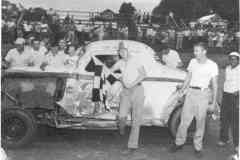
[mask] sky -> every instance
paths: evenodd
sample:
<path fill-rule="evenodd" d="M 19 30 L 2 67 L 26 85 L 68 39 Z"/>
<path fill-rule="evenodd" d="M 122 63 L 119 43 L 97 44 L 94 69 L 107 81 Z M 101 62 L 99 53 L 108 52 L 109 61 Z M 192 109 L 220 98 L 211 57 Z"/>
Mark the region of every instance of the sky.
<path fill-rule="evenodd" d="M 120 5 L 124 2 L 131 2 L 138 12 L 140 10 L 146 12 L 151 12 L 153 8 L 159 4 L 161 0 L 10 0 L 8 1 L 13 2 L 17 4 L 20 3 L 27 8 L 32 7 L 42 7 L 46 9 L 50 8 L 64 10 L 76 10 L 96 12 L 100 12 L 106 9 L 110 9 L 114 11 L 114 12 L 118 12 Z"/>

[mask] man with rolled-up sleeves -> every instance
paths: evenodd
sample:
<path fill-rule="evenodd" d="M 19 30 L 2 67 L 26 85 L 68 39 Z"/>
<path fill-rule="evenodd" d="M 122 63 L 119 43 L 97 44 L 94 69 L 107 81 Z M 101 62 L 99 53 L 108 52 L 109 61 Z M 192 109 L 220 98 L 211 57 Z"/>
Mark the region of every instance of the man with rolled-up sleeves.
<path fill-rule="evenodd" d="M 121 47 L 119 51 L 120 55 L 123 59 L 125 62 L 121 80 L 123 84 L 124 87 L 122 92 L 120 96 L 120 103 L 119 120 L 119 124 L 120 134 L 122 135 L 124 134 L 127 118 L 129 111 L 132 110 L 132 121 L 131 130 L 128 142 L 128 148 L 127 153 L 130 153 L 138 148 L 139 132 L 140 132 L 141 122 L 141 114 L 144 103 L 144 90 L 142 84 L 143 79 L 146 77 L 146 72 L 143 65 L 141 64 L 140 63 L 138 59 L 130 54 L 126 48 L 122 47 Z"/>

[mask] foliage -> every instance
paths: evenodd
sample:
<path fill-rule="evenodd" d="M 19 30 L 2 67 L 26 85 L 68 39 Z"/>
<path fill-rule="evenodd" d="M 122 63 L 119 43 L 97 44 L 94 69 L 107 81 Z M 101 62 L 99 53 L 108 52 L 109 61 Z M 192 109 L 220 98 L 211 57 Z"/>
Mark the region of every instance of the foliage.
<path fill-rule="evenodd" d="M 125 3 L 125 2 L 120 6 L 118 18 L 118 22 L 120 26 L 129 26 L 130 21 L 134 18 L 135 17 L 133 17 L 136 10 L 132 5 L 132 3 Z"/>
<path fill-rule="evenodd" d="M 137 36 L 137 28 L 135 20 L 136 20 L 135 13 L 136 9 L 135 8 L 132 4 L 133 3 L 125 3 L 125 2 L 120 6 L 119 13 L 119 14 L 117 19 L 119 27 L 128 27 L 129 37 L 129 39 L 135 40 Z"/>
<path fill-rule="evenodd" d="M 218 14 L 222 17 L 230 21 L 234 21 L 238 20 L 238 0 L 162 0 L 162 2 L 160 2 L 158 6 L 157 6 L 153 9 L 152 14 L 154 16 L 165 16 L 169 14 L 169 12 L 173 12 L 174 13 L 174 17 L 178 20 L 182 18 L 183 19 L 187 22 L 191 20 L 196 19 L 200 17 L 208 14 L 212 11 L 213 11 Z"/>
<path fill-rule="evenodd" d="M 31 8 L 25 11 L 24 20 L 33 21 L 40 21 L 42 17 L 46 17 L 47 13 L 45 12 L 47 11 L 42 8 Z"/>

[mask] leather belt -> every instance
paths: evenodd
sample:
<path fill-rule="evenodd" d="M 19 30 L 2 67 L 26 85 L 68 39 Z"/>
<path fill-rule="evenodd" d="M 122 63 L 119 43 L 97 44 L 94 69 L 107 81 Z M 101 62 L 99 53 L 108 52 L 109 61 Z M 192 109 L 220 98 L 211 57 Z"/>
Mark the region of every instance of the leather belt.
<path fill-rule="evenodd" d="M 200 90 L 202 90 L 202 88 L 194 86 L 190 86 L 190 88 Z"/>

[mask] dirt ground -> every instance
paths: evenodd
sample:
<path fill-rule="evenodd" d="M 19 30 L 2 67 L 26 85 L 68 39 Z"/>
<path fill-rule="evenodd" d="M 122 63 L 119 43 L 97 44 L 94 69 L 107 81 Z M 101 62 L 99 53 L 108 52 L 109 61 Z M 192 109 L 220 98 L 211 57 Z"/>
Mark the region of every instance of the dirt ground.
<path fill-rule="evenodd" d="M 128 131 L 125 137 L 120 137 L 117 131 L 94 131 L 58 130 L 50 128 L 41 127 L 36 138 L 34 143 L 24 148 L 13 150 L 7 150 L 7 153 L 11 160 L 197 160 L 194 155 L 192 145 L 189 141 L 182 150 L 176 153 L 169 153 L 168 150 L 172 140 L 166 128 L 152 127 L 144 127 L 141 129 L 140 142 L 140 147 L 137 152 L 131 155 L 125 155 L 123 152 L 126 147 L 128 136 Z M 230 155 L 233 148 L 230 144 L 225 148 L 220 148 L 216 146 L 218 135 L 219 125 L 219 121 L 209 120 L 204 142 L 204 149 L 203 151 L 204 155 L 203 160 L 226 160 L 229 155 Z"/>

